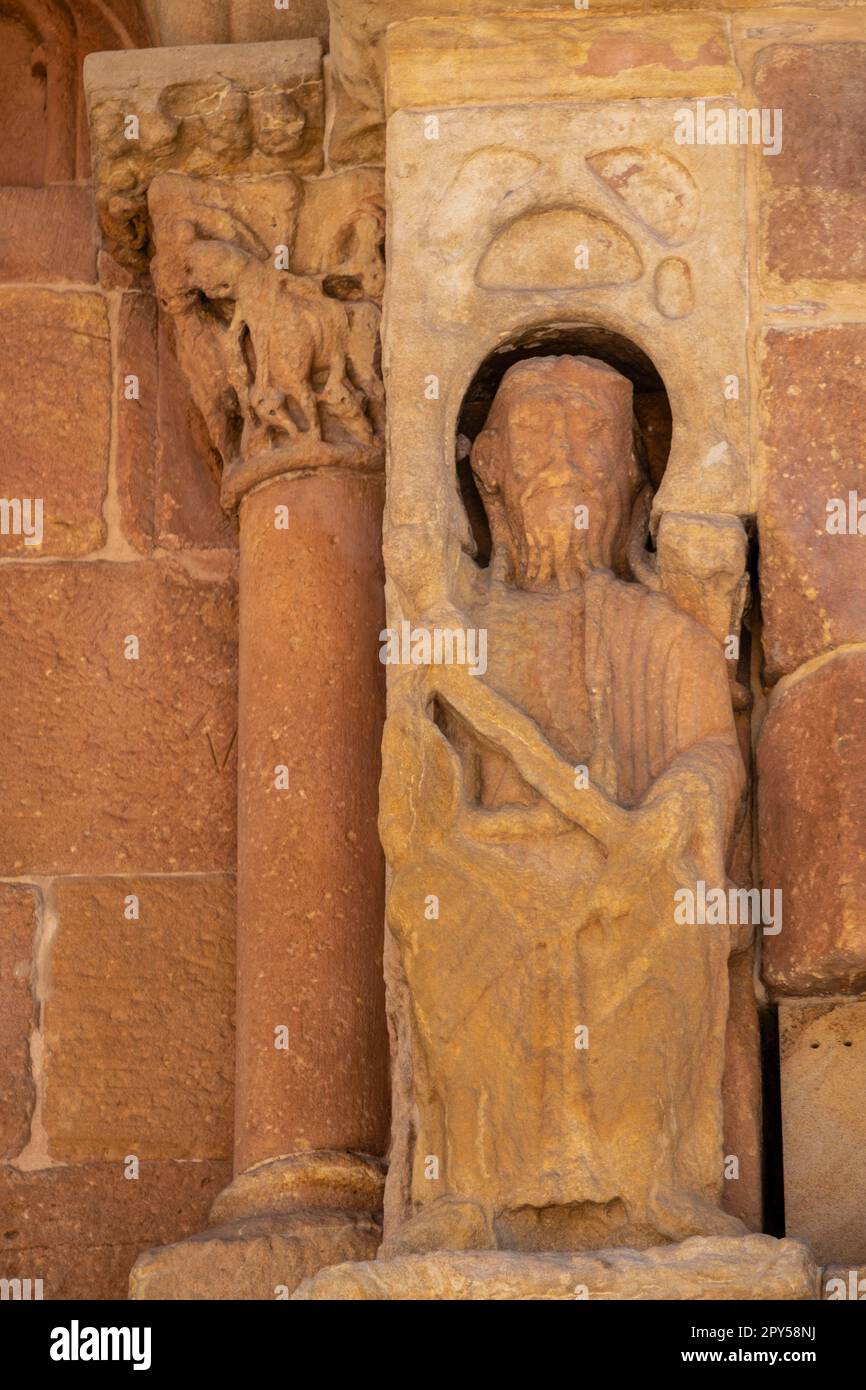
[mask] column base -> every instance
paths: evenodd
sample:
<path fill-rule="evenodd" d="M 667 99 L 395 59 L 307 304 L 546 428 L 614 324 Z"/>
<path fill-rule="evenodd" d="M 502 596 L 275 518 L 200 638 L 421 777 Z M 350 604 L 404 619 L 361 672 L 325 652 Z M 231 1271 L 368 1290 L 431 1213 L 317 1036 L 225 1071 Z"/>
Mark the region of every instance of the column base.
<path fill-rule="evenodd" d="M 373 1261 L 381 1240 L 381 1204 L 385 1165 L 371 1156 L 333 1152 L 297 1154 L 265 1162 L 240 1175 L 217 1198 L 211 1211 L 209 1229 L 176 1244 L 142 1252 L 130 1273 L 130 1298 L 134 1300 L 271 1300 L 288 1298 L 299 1284 L 327 1266 L 343 1266 L 352 1261 Z"/>
<path fill-rule="evenodd" d="M 391 1300 L 433 1301 L 508 1300 L 573 1301 L 577 1299 L 632 1300 L 769 1300 L 810 1301 L 820 1299 L 820 1271 L 803 1242 L 760 1235 L 736 1237 L 694 1237 L 679 1243 L 641 1251 L 628 1249 L 555 1254 L 502 1251 L 444 1251 L 328 1267 L 303 1282 L 292 1297 L 296 1301 Z"/>

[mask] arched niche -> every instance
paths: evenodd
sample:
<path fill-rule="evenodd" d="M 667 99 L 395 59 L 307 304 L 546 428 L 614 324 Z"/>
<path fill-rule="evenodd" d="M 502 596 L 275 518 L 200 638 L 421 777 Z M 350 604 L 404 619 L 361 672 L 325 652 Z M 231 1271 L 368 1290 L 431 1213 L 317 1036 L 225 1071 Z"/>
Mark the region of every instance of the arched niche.
<path fill-rule="evenodd" d="M 490 351 L 477 368 L 464 395 L 458 416 L 455 446 L 458 482 L 475 544 L 478 564 L 487 565 L 490 552 L 490 536 L 485 511 L 470 468 L 469 453 L 475 438 L 482 429 L 500 381 L 510 366 L 525 358 L 539 356 L 577 355 L 600 358 L 627 377 L 633 384 L 635 425 L 649 481 L 654 492 L 659 488 L 669 456 L 672 434 L 672 417 L 670 401 L 664 381 L 649 355 L 633 340 L 597 323 L 551 322 L 524 329 Z"/>
<path fill-rule="evenodd" d="M 0 0 L 0 186 L 34 187 L 85 180 L 89 174 L 89 152 L 81 70 L 84 58 L 90 52 L 149 46 L 151 33 L 136 0 L 115 0 L 111 5 L 89 0 Z"/>

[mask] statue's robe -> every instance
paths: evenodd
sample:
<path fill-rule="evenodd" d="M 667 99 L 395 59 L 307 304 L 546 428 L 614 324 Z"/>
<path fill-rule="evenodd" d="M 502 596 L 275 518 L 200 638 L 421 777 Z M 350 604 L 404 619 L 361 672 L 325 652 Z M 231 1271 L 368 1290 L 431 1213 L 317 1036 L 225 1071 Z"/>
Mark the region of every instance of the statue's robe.
<path fill-rule="evenodd" d="M 599 570 L 587 580 L 581 624 L 588 716 L 590 781 L 623 807 L 635 809 L 681 777 L 688 779 L 681 843 L 665 857 L 641 840 L 640 826 L 606 858 L 598 842 L 576 825 L 498 843 L 478 836 L 478 787 L 454 748 L 432 720 L 423 676 L 402 677 L 386 731 L 385 814 L 382 830 L 392 869 L 389 897 L 390 956 L 405 984 L 396 1014 L 398 1069 L 411 1073 L 412 1138 L 395 1157 L 391 1183 L 402 1188 L 402 1217 L 442 1195 L 475 1199 L 491 1214 L 503 1245 L 645 1244 L 725 1228 L 717 1207 L 723 1178 L 721 1087 L 727 1007 L 728 928 L 675 923 L 675 890 L 682 886 L 726 886 L 724 859 L 744 779 L 721 650 L 707 632 L 660 595 Z M 488 606 L 490 651 L 497 641 L 494 604 Z M 556 748 L 556 730 L 528 708 Z M 505 648 L 524 650 L 513 630 Z M 401 1207 L 391 1191 L 390 1220 Z"/>

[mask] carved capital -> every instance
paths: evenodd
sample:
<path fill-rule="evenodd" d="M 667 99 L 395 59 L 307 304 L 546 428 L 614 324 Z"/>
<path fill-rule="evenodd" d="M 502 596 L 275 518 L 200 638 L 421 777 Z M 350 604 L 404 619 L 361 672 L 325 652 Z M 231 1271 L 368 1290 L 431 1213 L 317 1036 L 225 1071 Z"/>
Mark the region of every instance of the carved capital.
<path fill-rule="evenodd" d="M 147 191 L 154 177 L 169 170 L 201 177 L 268 174 L 288 170 L 311 174 L 321 170 L 324 102 L 320 44 L 316 39 L 293 42 L 142 50 L 93 54 L 86 59 L 84 71 L 93 155 L 93 176 L 99 220 L 109 250 L 119 262 L 135 270 L 146 269 L 149 250 Z"/>
<path fill-rule="evenodd" d="M 379 362 L 379 309 L 384 282 L 384 212 L 382 171 L 363 169 L 323 178 L 301 177 L 319 166 L 320 102 L 312 57 L 319 63 L 318 44 L 300 43 L 189 50 L 185 81 L 174 81 L 178 50 L 165 66 L 150 54 L 102 55 L 89 80 L 100 214 L 108 245 L 129 265 L 148 258 L 160 306 L 172 319 L 177 356 L 223 466 L 223 502 L 229 507 L 259 481 L 291 471 L 331 465 L 361 469 L 382 468 L 383 394 Z M 145 148 L 123 159 L 122 118 L 138 105 Z M 128 90 L 118 87 L 127 65 L 116 58 L 147 60 Z M 252 85 L 251 51 L 258 60 Z"/>

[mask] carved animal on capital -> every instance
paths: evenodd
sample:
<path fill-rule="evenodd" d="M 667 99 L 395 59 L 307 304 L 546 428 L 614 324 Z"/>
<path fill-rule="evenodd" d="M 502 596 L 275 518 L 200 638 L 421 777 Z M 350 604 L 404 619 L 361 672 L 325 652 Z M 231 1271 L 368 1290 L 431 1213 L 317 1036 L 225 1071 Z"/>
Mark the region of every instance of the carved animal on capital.
<path fill-rule="evenodd" d="M 284 272 L 230 241 L 198 238 L 191 223 L 185 233 L 178 227 L 174 254 L 153 267 L 164 306 L 178 316 L 208 317 L 211 334 L 218 340 L 224 363 L 224 376 L 235 393 L 244 424 L 243 447 L 250 447 L 260 429 L 276 429 L 294 439 L 303 434 L 322 439 L 321 407 L 341 425 L 351 440 L 364 443 L 372 439 L 372 428 L 364 410 L 364 394 L 350 381 L 348 364 L 349 326 L 344 306 L 323 293 L 317 278 Z M 227 306 L 221 318 L 219 306 Z"/>
<path fill-rule="evenodd" d="M 364 411 L 364 397 L 349 378 L 348 357 L 349 328 L 343 305 L 325 295 L 314 277 L 288 276 L 272 281 L 257 280 L 267 299 L 257 292 L 248 305 L 243 298 L 237 304 L 250 329 L 256 352 L 256 377 L 251 392 L 252 407 L 261 422 L 293 436 L 306 433 L 322 438 L 320 406 L 337 420 L 352 440 L 365 443 L 372 439 L 372 427 Z"/>

